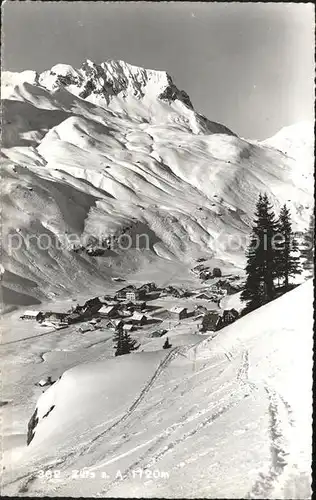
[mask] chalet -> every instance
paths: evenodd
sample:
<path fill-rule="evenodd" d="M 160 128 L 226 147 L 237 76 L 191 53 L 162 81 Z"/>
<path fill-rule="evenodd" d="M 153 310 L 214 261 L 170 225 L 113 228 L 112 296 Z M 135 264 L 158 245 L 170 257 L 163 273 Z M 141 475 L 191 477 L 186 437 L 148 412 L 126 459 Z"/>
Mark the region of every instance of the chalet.
<path fill-rule="evenodd" d="M 38 383 L 37 386 L 38 384 L 41 388 L 42 387 L 54 384 L 54 382 L 52 380 L 51 376 L 49 376 L 45 379 L 41 379 Z"/>
<path fill-rule="evenodd" d="M 136 324 L 141 326 L 147 323 L 147 318 L 144 314 L 135 311 L 131 317 L 126 321 L 129 323 Z"/>
<path fill-rule="evenodd" d="M 232 323 L 238 319 L 239 315 L 239 313 L 234 308 L 229 310 L 224 310 L 219 323 L 219 328 L 223 328 L 228 325 Z"/>
<path fill-rule="evenodd" d="M 130 292 L 135 290 L 135 287 L 132 285 L 128 285 L 118 290 L 115 294 L 115 298 L 120 299 L 126 299 L 126 293 Z"/>
<path fill-rule="evenodd" d="M 124 324 L 123 327 L 123 331 L 128 332 L 132 331 L 136 329 L 135 325 L 131 324 Z"/>
<path fill-rule="evenodd" d="M 126 294 L 126 300 L 134 301 L 138 301 L 146 297 L 146 292 L 143 290 L 136 289 L 134 290 L 128 291 Z"/>
<path fill-rule="evenodd" d="M 83 318 L 81 314 L 77 312 L 72 312 L 67 316 L 67 320 L 69 324 L 72 324 L 81 321 Z"/>
<path fill-rule="evenodd" d="M 78 331 L 81 333 L 85 333 L 89 331 L 93 331 L 94 330 L 94 326 L 90 324 L 84 323 L 86 324 L 83 324 L 78 327 Z"/>
<path fill-rule="evenodd" d="M 27 320 L 33 320 L 37 321 L 42 317 L 42 313 L 40 311 L 26 310 L 23 315 L 20 316 L 20 319 Z"/>
<path fill-rule="evenodd" d="M 133 312 L 130 308 L 124 307 L 120 309 L 119 314 L 123 317 L 128 317 L 132 316 Z"/>
<path fill-rule="evenodd" d="M 216 331 L 220 325 L 221 317 L 219 313 L 215 311 L 210 311 L 205 314 L 203 318 L 201 330 L 205 332 L 206 331 Z"/>
<path fill-rule="evenodd" d="M 215 267 L 213 270 L 212 274 L 214 278 L 219 277 L 223 276 L 222 275 L 222 272 L 220 268 Z"/>
<path fill-rule="evenodd" d="M 101 307 L 98 312 L 99 316 L 105 318 L 112 318 L 117 316 L 118 314 L 118 305 L 109 306 L 105 306 L 105 305 Z"/>
<path fill-rule="evenodd" d="M 46 320 L 54 324 L 68 323 L 68 319 L 69 315 L 67 313 L 51 312 L 46 312 L 44 313 L 43 314 L 43 318 L 46 322 Z"/>
<path fill-rule="evenodd" d="M 106 328 L 114 329 L 118 329 L 120 327 L 124 325 L 123 321 L 120 319 L 112 319 L 106 324 Z"/>
<path fill-rule="evenodd" d="M 132 285 L 123 288 L 116 292 L 115 297 L 118 299 L 120 299 L 132 301 L 140 300 L 144 298 L 146 294 L 144 290 L 140 290 L 136 289 L 136 287 Z"/>
<path fill-rule="evenodd" d="M 187 317 L 187 308 L 175 306 L 176 307 L 172 307 L 170 310 L 171 315 L 174 319 L 181 320 Z"/>
<path fill-rule="evenodd" d="M 95 318 L 93 319 L 90 321 L 89 320 L 89 324 L 93 325 L 97 325 L 99 322 L 100 324 L 101 318 Z"/>

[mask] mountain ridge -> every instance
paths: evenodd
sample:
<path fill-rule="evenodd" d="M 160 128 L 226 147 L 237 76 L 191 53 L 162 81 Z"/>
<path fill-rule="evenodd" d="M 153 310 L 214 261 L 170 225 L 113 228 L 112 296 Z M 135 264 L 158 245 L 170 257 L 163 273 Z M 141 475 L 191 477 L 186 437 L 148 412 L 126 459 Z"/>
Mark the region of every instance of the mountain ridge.
<path fill-rule="evenodd" d="M 244 265 L 244 248 L 233 250 L 227 246 L 227 238 L 245 237 L 249 233 L 252 216 L 259 192 L 266 190 L 277 211 L 284 202 L 288 203 L 292 213 L 294 228 L 301 230 L 307 226 L 312 203 L 312 165 L 313 151 L 310 142 L 299 141 L 296 151 L 304 151 L 304 166 L 296 153 L 292 156 L 269 144 L 242 139 L 223 125 L 211 121 L 195 112 L 175 90 L 167 100 L 158 97 L 171 85 L 166 72 L 149 73 L 141 68 L 120 65 L 123 74 L 110 72 L 113 66 L 91 65 L 93 76 L 100 66 L 108 81 L 118 78 L 109 101 L 93 92 L 85 98 L 79 96 L 83 86 L 73 86 L 59 82 L 53 90 L 49 90 L 62 75 L 50 70 L 37 77 L 35 72 L 4 75 L 3 123 L 4 127 L 2 155 L 4 194 L 3 232 L 5 236 L 3 256 L 4 268 L 22 278 L 20 288 L 10 280 L 4 284 L 13 292 L 26 293 L 25 278 L 38 283 L 38 289 L 31 290 L 35 299 L 73 291 L 79 286 L 92 288 L 94 283 L 100 285 L 115 272 L 126 273 L 136 265 L 146 265 L 154 259 L 165 259 L 190 265 L 204 253 L 214 260 L 214 264 L 234 266 L 241 271 Z M 70 244 L 58 249 L 39 250 L 33 240 L 26 249 L 26 244 L 30 236 L 57 239 L 73 233 L 84 239 L 119 235 L 128 226 L 134 238 L 142 230 L 153 237 L 149 250 L 132 248 L 127 252 L 116 250 L 99 258 L 73 252 Z M 15 249 L 9 248 L 9 236 L 18 233 L 22 247 Z M 137 76 L 127 86 L 123 69 Z M 66 279 L 61 287 L 60 276 L 66 273 L 76 279 Z M 58 67 L 60 74 L 74 70 L 69 66 Z M 139 92 L 138 96 L 131 95 L 135 89 Z"/>

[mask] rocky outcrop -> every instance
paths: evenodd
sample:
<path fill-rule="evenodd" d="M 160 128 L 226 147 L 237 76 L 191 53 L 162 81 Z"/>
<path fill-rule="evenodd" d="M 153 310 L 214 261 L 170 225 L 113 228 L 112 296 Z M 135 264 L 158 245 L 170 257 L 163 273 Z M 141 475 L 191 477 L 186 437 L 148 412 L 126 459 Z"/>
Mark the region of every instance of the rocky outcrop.
<path fill-rule="evenodd" d="M 29 445 L 33 439 L 34 438 L 36 426 L 38 425 L 39 419 L 38 413 L 38 409 L 36 408 L 32 416 L 29 421 L 28 425 L 27 440 L 27 445 Z M 52 405 L 47 412 L 43 415 L 42 419 L 47 417 L 55 407 L 55 405 Z"/>
<path fill-rule="evenodd" d="M 29 445 L 33 439 L 35 434 L 35 429 L 37 425 L 39 420 L 38 416 L 38 412 L 37 408 L 36 408 L 28 424 L 27 441 L 27 445 Z"/>

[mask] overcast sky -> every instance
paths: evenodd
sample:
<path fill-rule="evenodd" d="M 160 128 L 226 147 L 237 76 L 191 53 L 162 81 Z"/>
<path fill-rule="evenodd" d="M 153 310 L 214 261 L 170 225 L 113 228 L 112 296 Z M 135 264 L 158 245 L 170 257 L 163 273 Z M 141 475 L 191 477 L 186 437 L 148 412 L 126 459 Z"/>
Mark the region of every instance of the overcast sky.
<path fill-rule="evenodd" d="M 239 3 L 161 2 L 157 3 L 145 2 L 37 2 L 8 2 L 3 7 L 3 26 L 4 46 L 2 56 L 2 69 L 17 71 L 28 69 L 42 71 L 61 61 L 78 68 L 86 58 L 98 63 L 110 59 L 120 59 L 130 63 L 148 68 L 166 70 L 173 78 L 176 85 L 188 93 L 196 110 L 204 114 L 210 119 L 224 124 L 243 137 L 263 139 L 272 135 L 284 126 L 303 120 L 313 120 L 314 96 L 314 4 L 274 3 Z"/>

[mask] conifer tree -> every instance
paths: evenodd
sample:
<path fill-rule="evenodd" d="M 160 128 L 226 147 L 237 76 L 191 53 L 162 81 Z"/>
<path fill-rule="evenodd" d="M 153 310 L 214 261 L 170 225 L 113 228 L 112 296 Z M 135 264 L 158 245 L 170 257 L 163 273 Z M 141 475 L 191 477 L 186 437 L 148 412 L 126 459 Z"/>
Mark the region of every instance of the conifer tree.
<path fill-rule="evenodd" d="M 302 265 L 304 270 L 308 271 L 309 275 L 312 276 L 314 267 L 314 259 L 315 237 L 315 230 L 314 215 L 312 212 L 310 219 L 309 226 L 303 237 L 303 242 L 301 251 L 301 255 L 303 259 Z"/>
<path fill-rule="evenodd" d="M 289 277 L 301 274 L 300 262 L 300 257 L 292 254 L 298 252 L 298 244 L 293 233 L 289 210 L 285 204 L 281 209 L 278 221 L 278 234 L 279 240 L 277 241 L 275 246 L 276 250 L 276 267 L 277 269 L 276 274 L 278 278 L 283 278 L 285 287 L 287 290 L 289 286 Z"/>
<path fill-rule="evenodd" d="M 277 225 L 272 207 L 266 194 L 260 194 L 256 207 L 255 218 L 250 242 L 246 253 L 247 259 L 246 271 L 247 275 L 246 284 L 241 296 L 242 300 L 247 302 L 246 310 L 251 311 L 273 299 L 275 295 L 274 279 L 276 275 L 276 268 L 275 251 L 273 243 L 273 239 L 276 235 Z"/>
<path fill-rule="evenodd" d="M 114 342 L 116 342 L 115 346 L 114 346 L 116 350 L 115 352 L 115 356 L 117 356 L 127 354 L 139 348 L 139 344 L 137 344 L 136 340 L 131 338 L 128 332 L 124 332 L 123 327 L 121 324 L 117 329 L 114 336 Z"/>
<path fill-rule="evenodd" d="M 118 327 L 115 332 L 114 337 L 113 339 L 115 343 L 114 348 L 115 346 L 115 356 L 119 356 L 120 355 L 125 354 L 123 347 L 123 329 L 124 328 Z"/>
<path fill-rule="evenodd" d="M 167 349 L 172 347 L 172 344 L 170 344 L 168 337 L 164 343 L 163 348 L 163 349 Z"/>

